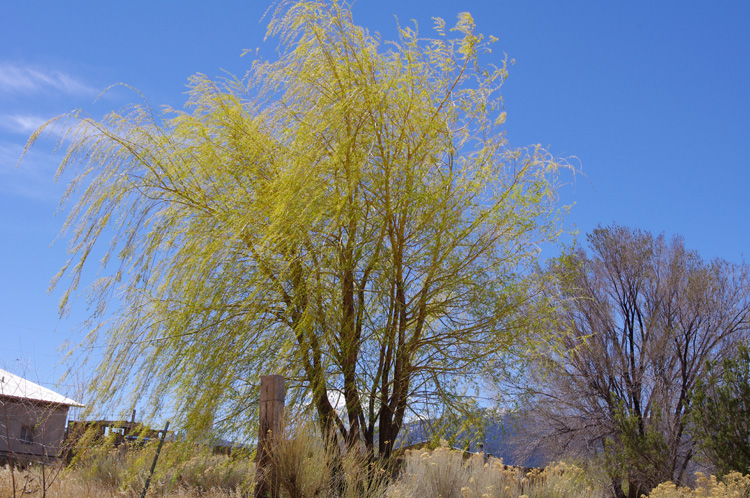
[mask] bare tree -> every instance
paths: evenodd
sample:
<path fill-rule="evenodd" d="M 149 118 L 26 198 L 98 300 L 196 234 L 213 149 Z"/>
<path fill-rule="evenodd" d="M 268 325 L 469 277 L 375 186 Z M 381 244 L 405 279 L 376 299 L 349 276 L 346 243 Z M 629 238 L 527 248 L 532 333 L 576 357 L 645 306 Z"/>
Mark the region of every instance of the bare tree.
<path fill-rule="evenodd" d="M 748 266 L 717 259 L 706 263 L 696 252 L 685 249 L 683 240 L 618 226 L 599 227 L 588 236 L 590 255 L 580 248 L 573 255 L 554 264 L 551 271 L 557 276 L 563 304 L 556 310 L 551 330 L 558 347 L 544 353 L 532 370 L 531 411 L 542 425 L 536 441 L 559 449 L 598 455 L 608 464 L 615 496 L 639 496 L 664 480 L 682 482 L 694 453 L 694 443 L 686 433 L 687 415 L 690 411 L 689 392 L 704 373 L 706 361 L 723 357 L 747 333 L 750 296 Z"/>

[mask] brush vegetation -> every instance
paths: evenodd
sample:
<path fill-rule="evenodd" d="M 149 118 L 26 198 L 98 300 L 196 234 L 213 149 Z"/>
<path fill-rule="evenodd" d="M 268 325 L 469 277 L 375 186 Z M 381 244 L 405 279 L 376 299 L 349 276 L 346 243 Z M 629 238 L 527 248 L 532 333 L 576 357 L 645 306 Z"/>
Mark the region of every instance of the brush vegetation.
<path fill-rule="evenodd" d="M 368 458 L 364 451 L 352 449 L 331 451 L 329 442 L 311 431 L 300 432 L 282 439 L 273 453 L 281 498 L 546 498 L 596 498 L 607 496 L 611 491 L 607 472 L 589 463 L 557 462 L 543 469 L 527 469 L 505 465 L 502 460 L 443 447 L 432 450 L 407 450 L 398 457 L 398 467 L 387 466 Z M 0 497 L 25 496 L 72 498 L 120 498 L 140 496 L 155 449 L 150 447 L 127 451 L 101 447 L 87 452 L 50 482 L 50 471 L 46 468 L 46 486 L 42 479 L 42 466 L 32 466 L 16 471 L 14 489 L 9 466 L 0 468 Z M 169 444 L 165 448 L 147 496 L 174 498 L 228 498 L 252 496 L 255 467 L 249 455 L 234 457 L 222 455 L 190 455 L 189 445 Z M 695 487 L 681 487 L 669 482 L 658 485 L 646 498 L 699 498 L 742 497 L 750 495 L 750 477 L 734 472 L 720 478 L 698 474 Z"/>

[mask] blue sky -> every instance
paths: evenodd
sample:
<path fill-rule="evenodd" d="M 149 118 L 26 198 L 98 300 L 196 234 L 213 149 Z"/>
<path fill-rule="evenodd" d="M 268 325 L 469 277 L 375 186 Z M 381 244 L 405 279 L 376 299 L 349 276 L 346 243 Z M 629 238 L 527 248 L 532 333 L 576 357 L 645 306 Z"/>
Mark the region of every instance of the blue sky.
<path fill-rule="evenodd" d="M 750 242 L 750 226 L 744 219 L 750 205 L 746 192 L 750 181 L 750 93 L 750 43 L 746 37 L 750 19 L 750 2 L 646 1 L 423 1 L 359 0 L 353 8 L 354 20 L 387 39 L 395 37 L 395 14 L 403 25 L 413 18 L 427 35 L 434 15 L 452 22 L 459 11 L 471 11 L 479 32 L 499 37 L 492 57 L 514 59 L 504 91 L 508 138 L 514 147 L 541 143 L 557 156 L 567 158 L 583 172 L 562 193 L 563 202 L 576 202 L 568 221 L 584 234 L 600 223 L 616 223 L 684 236 L 687 246 L 707 257 L 740 261 Z M 242 76 L 252 60 L 240 52 L 258 47 L 266 57 L 273 57 L 277 41 L 263 42 L 266 21 L 259 21 L 270 4 L 263 1 L 185 2 L 38 2 L 0 2 L 0 235 L 0 366 L 51 387 L 65 368 L 58 349 L 65 340 L 81 338 L 75 327 L 87 316 L 84 295 L 66 319 L 57 317 L 60 289 L 48 294 L 49 281 L 67 260 L 65 239 L 55 241 L 65 216 L 56 213 L 65 182 L 53 182 L 60 155 L 51 155 L 55 139 L 40 144 L 19 167 L 15 166 L 28 135 L 44 120 L 80 107 L 95 117 L 138 100 L 135 94 L 119 87 L 93 103 L 100 91 L 120 81 L 139 89 L 153 105 L 183 106 L 186 78 L 197 72 L 219 77 L 223 70 Z M 57 389 L 70 396 L 83 379 L 72 377 Z"/>

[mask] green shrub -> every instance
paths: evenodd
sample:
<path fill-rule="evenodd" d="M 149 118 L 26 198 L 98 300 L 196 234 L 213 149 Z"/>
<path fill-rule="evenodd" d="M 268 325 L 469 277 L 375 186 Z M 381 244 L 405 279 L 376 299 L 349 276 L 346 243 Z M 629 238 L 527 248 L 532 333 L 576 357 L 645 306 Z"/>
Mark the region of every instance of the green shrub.
<path fill-rule="evenodd" d="M 248 457 L 236 459 L 223 455 L 212 455 L 200 452 L 196 455 L 196 447 L 171 443 L 164 446 L 149 487 L 160 495 L 179 488 L 192 489 L 199 493 L 215 490 L 230 492 L 235 491 L 248 491 L 252 486 L 254 475 L 254 465 Z M 156 450 L 156 445 L 147 445 L 142 448 L 114 449 L 103 446 L 88 448 L 83 455 L 79 455 L 71 469 L 77 478 L 103 488 L 127 492 L 140 492 L 145 484 Z"/>
<path fill-rule="evenodd" d="M 716 467 L 719 476 L 732 472 L 747 473 L 750 469 L 750 350 L 747 345 L 740 344 L 735 355 L 720 362 L 708 362 L 706 377 L 698 380 L 691 396 L 693 409 L 690 419 L 693 423 L 692 434 L 703 457 Z"/>

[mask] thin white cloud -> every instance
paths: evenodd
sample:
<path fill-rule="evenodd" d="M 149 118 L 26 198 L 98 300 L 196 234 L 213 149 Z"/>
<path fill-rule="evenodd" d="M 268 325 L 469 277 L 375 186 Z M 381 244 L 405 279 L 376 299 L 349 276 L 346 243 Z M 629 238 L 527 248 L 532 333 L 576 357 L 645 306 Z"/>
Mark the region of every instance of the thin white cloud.
<path fill-rule="evenodd" d="M 50 152 L 44 152 L 30 151 L 21 163 L 18 162 L 24 148 L 20 144 L 0 142 L 0 195 L 5 196 L 9 195 L 21 198 L 47 202 L 58 202 L 65 187 L 59 183 L 55 183 L 54 178 L 60 158 L 55 156 Z"/>
<path fill-rule="evenodd" d="M 10 132 L 29 135 L 48 120 L 39 116 L 27 114 L 5 114 L 0 116 L 0 128 Z"/>
<path fill-rule="evenodd" d="M 34 93 L 52 90 L 73 95 L 88 95 L 96 93 L 95 89 L 72 76 L 60 71 L 4 63 L 0 63 L 0 92 L 11 93 Z"/>

